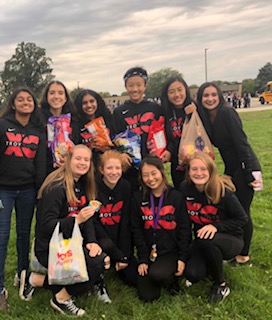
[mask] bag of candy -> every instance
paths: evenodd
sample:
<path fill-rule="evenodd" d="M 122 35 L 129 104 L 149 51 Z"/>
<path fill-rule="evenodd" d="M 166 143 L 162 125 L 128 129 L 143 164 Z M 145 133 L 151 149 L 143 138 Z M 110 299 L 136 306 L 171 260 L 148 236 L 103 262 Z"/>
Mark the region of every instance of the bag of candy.
<path fill-rule="evenodd" d="M 88 132 L 92 134 L 92 142 L 99 147 L 103 149 L 106 147 L 114 146 L 111 140 L 109 135 L 109 131 L 106 126 L 104 120 L 102 116 L 99 117 L 91 121 L 85 125 L 85 128 L 87 128 Z"/>
<path fill-rule="evenodd" d="M 197 112 L 198 111 L 194 111 L 189 121 L 187 118 L 183 126 L 182 138 L 181 138 L 179 146 L 178 159 L 180 165 L 187 164 L 194 154 L 195 153 L 201 151 L 209 154 L 212 159 L 214 159 L 214 153 L 212 145 L 201 120 Z"/>
<path fill-rule="evenodd" d="M 159 157 L 161 157 L 163 153 L 166 149 L 167 143 L 165 130 L 164 121 L 164 117 L 162 116 L 157 120 L 153 120 L 150 126 L 147 141 L 147 148 L 149 152 L 149 153 L 157 155 Z"/>
<path fill-rule="evenodd" d="M 127 129 L 127 130 L 118 134 L 114 136 L 113 141 L 114 143 L 117 147 L 119 151 L 123 153 L 127 153 L 133 160 L 133 166 L 138 169 L 141 161 L 141 137 L 138 133 L 132 132 Z"/>
<path fill-rule="evenodd" d="M 69 114 L 64 114 L 60 116 L 51 116 L 48 120 L 47 126 L 48 136 L 48 146 L 52 153 L 53 160 L 53 164 L 61 162 L 65 156 L 74 145 L 73 141 L 69 137 L 72 131 L 70 125 L 71 118 L 71 114 L 67 113 Z"/>

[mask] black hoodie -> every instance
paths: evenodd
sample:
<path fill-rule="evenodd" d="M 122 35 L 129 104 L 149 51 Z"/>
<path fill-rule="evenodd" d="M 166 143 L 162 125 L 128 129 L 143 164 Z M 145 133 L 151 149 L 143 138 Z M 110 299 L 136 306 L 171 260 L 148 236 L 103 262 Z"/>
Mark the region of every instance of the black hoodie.
<path fill-rule="evenodd" d="M 131 201 L 132 193 L 130 184 L 125 179 L 121 178 L 113 189 L 110 189 L 104 182 L 101 176 L 97 176 L 97 180 L 98 194 L 97 198 L 102 204 L 102 205 L 99 211 L 96 215 L 96 220 L 95 227 L 97 231 L 97 236 L 105 239 L 110 238 L 113 243 L 113 249 L 108 253 L 114 261 L 122 261 L 123 257 L 129 258 L 131 254 L 131 229 L 130 225 L 131 205 Z"/>
<path fill-rule="evenodd" d="M 170 253 L 176 253 L 179 260 L 186 262 L 188 257 L 189 245 L 191 238 L 191 228 L 189 218 L 186 211 L 182 207 L 180 198 L 182 197 L 179 192 L 170 187 L 169 191 L 166 191 L 164 197 L 159 217 L 157 230 L 156 231 L 156 243 L 158 256 Z M 133 201 L 132 220 L 131 222 L 134 240 L 138 253 L 139 263 L 150 263 L 149 258 L 154 238 L 154 227 L 153 216 L 149 196 L 149 194 L 144 197 L 141 192 L 135 192 Z M 159 202 L 158 198 L 154 197 L 155 206 L 157 206 Z"/>
<path fill-rule="evenodd" d="M 162 115 L 162 111 L 159 105 L 153 102 L 144 99 L 138 104 L 134 103 L 130 100 L 121 105 L 115 109 L 113 114 L 116 131 L 117 134 L 124 131 L 127 129 L 132 132 L 138 133 L 141 137 L 141 153 L 144 158 L 148 153 L 146 144 L 150 125 L 154 119 L 158 120 L 159 116 Z"/>
<path fill-rule="evenodd" d="M 31 121 L 25 126 L 17 121 L 14 114 L 9 114 L 0 120 L 0 188 L 3 189 L 18 190 L 33 187 L 39 188 L 44 180 L 46 173 L 46 149 L 45 134 L 42 129 Z"/>

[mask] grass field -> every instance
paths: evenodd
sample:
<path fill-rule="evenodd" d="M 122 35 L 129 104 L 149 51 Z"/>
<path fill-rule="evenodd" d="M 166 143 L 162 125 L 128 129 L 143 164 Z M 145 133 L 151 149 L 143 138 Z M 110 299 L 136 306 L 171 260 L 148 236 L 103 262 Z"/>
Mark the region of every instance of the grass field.
<path fill-rule="evenodd" d="M 267 320 L 272 319 L 272 233 L 272 225 L 271 221 L 272 213 L 271 195 L 272 185 L 272 172 L 271 168 L 272 156 L 271 138 L 272 134 L 272 111 L 260 111 L 240 114 L 250 142 L 262 165 L 264 182 L 264 190 L 256 193 L 252 207 L 252 215 L 254 226 L 254 235 L 251 250 L 252 266 L 233 267 L 225 266 L 226 279 L 231 288 L 231 294 L 223 303 L 214 306 L 207 303 L 207 296 L 211 285 L 208 280 L 194 285 L 188 288 L 184 284 L 184 279 L 181 280 L 182 292 L 177 296 L 173 297 L 164 292 L 159 300 L 153 303 L 145 304 L 138 300 L 135 290 L 124 286 L 110 271 L 106 279 L 110 296 L 113 302 L 111 305 L 105 305 L 99 302 L 95 297 L 81 298 L 77 299 L 77 305 L 86 309 L 86 314 L 82 319 L 97 320 L 121 320 L 125 319 L 146 320 L 154 319 L 159 320 L 196 320 L 201 319 L 224 320 L 232 319 L 237 320 Z M 9 292 L 10 311 L 6 314 L 0 313 L 0 319 L 6 320 L 25 319 L 48 320 L 65 318 L 49 307 L 50 293 L 42 289 L 37 289 L 31 302 L 24 302 L 19 299 L 17 289 L 12 286 L 16 266 L 15 239 L 14 223 L 13 225 L 6 268 L 6 286 Z M 216 159 L 221 173 L 223 169 L 222 161 L 217 153 Z"/>

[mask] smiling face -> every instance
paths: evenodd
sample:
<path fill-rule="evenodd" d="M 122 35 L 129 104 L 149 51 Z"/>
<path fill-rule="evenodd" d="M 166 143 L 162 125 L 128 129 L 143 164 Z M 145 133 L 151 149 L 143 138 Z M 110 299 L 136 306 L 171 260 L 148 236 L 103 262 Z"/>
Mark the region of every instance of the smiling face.
<path fill-rule="evenodd" d="M 184 103 L 186 99 L 186 90 L 184 86 L 181 82 L 177 81 L 175 81 L 168 87 L 167 94 L 169 102 L 173 104 L 176 108 L 180 108 L 184 107 Z"/>
<path fill-rule="evenodd" d="M 52 83 L 49 88 L 47 96 L 47 100 L 50 107 L 50 112 L 54 115 L 61 115 L 62 111 L 62 109 L 67 100 L 64 87 L 61 85 L 57 83 Z"/>
<path fill-rule="evenodd" d="M 20 91 L 17 95 L 14 101 L 14 106 L 16 116 L 24 117 L 25 116 L 30 116 L 31 114 L 34 110 L 34 100 L 30 93 L 24 91 Z"/>
<path fill-rule="evenodd" d="M 160 195 L 162 192 L 165 186 L 165 183 L 163 178 L 162 173 L 156 166 L 147 164 L 145 163 L 142 167 L 141 174 L 143 183 L 149 188 L 153 191 L 152 192 Z"/>
<path fill-rule="evenodd" d="M 88 94 L 86 94 L 82 99 L 82 109 L 83 111 L 87 116 L 91 120 L 95 118 L 95 113 L 97 110 L 98 106 L 97 101 L 92 95 Z"/>
<path fill-rule="evenodd" d="M 138 104 L 139 103 L 143 100 L 143 96 L 146 89 L 146 85 L 145 81 L 142 77 L 138 76 L 133 76 L 127 79 L 125 86 L 131 101 Z"/>
<path fill-rule="evenodd" d="M 120 159 L 110 158 L 104 161 L 106 162 L 102 165 L 104 166 L 100 168 L 100 170 L 103 176 L 103 180 L 106 185 L 110 188 L 112 189 L 115 187 L 122 175 L 122 165 Z"/>
<path fill-rule="evenodd" d="M 206 164 L 201 159 L 195 158 L 194 159 L 190 161 L 189 174 L 189 176 L 191 180 L 195 185 L 198 190 L 203 191 L 206 183 L 209 181 L 210 175 Z"/>
<path fill-rule="evenodd" d="M 89 171 L 91 164 L 91 153 L 88 149 L 84 148 L 76 148 L 73 152 L 71 159 L 71 163 L 70 164 L 72 173 L 75 180 L 78 180 L 81 176 L 85 174 Z"/>
<path fill-rule="evenodd" d="M 203 92 L 202 99 L 202 106 L 208 110 L 213 110 L 217 108 L 219 104 L 220 99 L 216 88 L 214 86 L 210 86 L 206 88 L 205 88 Z"/>

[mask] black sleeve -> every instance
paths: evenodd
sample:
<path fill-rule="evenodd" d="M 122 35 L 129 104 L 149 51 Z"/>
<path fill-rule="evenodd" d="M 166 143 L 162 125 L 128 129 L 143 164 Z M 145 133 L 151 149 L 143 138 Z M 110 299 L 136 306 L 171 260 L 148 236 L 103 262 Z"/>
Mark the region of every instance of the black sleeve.
<path fill-rule="evenodd" d="M 132 240 L 131 223 L 131 218 L 130 220 L 131 212 L 131 202 L 132 192 L 130 184 L 125 182 L 122 187 L 125 188 L 124 193 L 123 206 L 121 215 L 121 219 L 119 228 L 119 238 L 118 245 L 124 254 L 125 257 L 129 258 L 129 257 L 131 253 Z"/>
<path fill-rule="evenodd" d="M 134 245 L 135 243 L 137 249 L 138 259 L 139 264 L 144 263 L 148 264 L 149 262 L 149 253 L 147 245 L 144 236 L 144 222 L 142 219 L 142 212 L 140 207 L 140 203 L 137 202 L 135 195 L 132 202 L 133 203 L 132 208 L 132 212 L 131 223 L 134 242 Z"/>
<path fill-rule="evenodd" d="M 181 200 L 178 206 L 175 207 L 178 212 L 179 219 L 178 224 L 178 244 L 179 248 L 178 259 L 186 263 L 188 259 L 189 253 L 189 246 L 191 242 L 192 238 L 191 224 L 190 219 L 188 215 L 186 206 L 185 199 L 182 194 L 181 196 L 180 194 Z"/>
<path fill-rule="evenodd" d="M 221 220 L 223 221 L 213 223 L 213 225 L 217 228 L 218 232 L 232 233 L 234 231 L 238 228 L 242 227 L 248 220 L 248 218 L 245 211 L 239 201 L 236 195 L 232 192 L 226 189 L 226 193 L 224 198 L 222 199 L 223 209 L 225 212 L 225 214 L 228 218 L 225 220 Z"/>
<path fill-rule="evenodd" d="M 38 190 L 41 186 L 46 176 L 46 163 L 47 165 L 46 157 L 46 153 L 47 149 L 46 144 L 46 136 L 45 132 L 40 132 L 39 143 L 38 148 L 34 162 L 35 172 L 35 181 L 36 189 Z"/>
<path fill-rule="evenodd" d="M 238 157 L 237 161 L 239 161 L 240 165 L 243 170 L 243 174 L 248 184 L 249 183 L 255 180 L 252 174 L 252 168 L 251 149 L 246 135 L 243 129 L 242 123 L 238 113 L 233 109 L 231 107 L 228 113 L 228 117 L 223 121 L 226 121 L 229 129 L 228 131 L 231 137 L 233 142 L 233 146 L 237 152 Z"/>
<path fill-rule="evenodd" d="M 67 238 L 71 237 L 72 232 L 75 218 L 71 217 L 66 218 L 67 213 L 65 214 L 65 207 L 67 207 L 67 203 L 65 191 L 63 187 L 59 186 L 60 187 L 54 187 L 50 190 L 46 189 L 44 191 L 42 197 L 39 201 L 37 213 L 37 223 L 39 223 L 40 230 L 43 230 L 43 233 L 49 238 L 50 238 L 58 222 L 60 222 L 60 231 L 63 232 L 64 237 Z"/>

